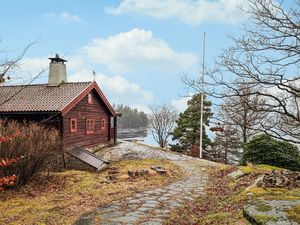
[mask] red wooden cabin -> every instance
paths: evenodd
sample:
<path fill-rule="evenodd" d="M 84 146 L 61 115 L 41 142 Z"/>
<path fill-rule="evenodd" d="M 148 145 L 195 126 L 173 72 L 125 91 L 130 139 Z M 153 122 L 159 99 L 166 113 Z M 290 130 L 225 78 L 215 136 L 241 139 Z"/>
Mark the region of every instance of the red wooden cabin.
<path fill-rule="evenodd" d="M 100 89 L 96 82 L 89 82 L 67 83 L 65 59 L 64 61 L 57 54 L 55 58 L 50 58 L 51 61 L 49 71 L 49 80 L 48 84 L 5 86 L 0 86 L 0 116 L 19 121 L 32 121 L 45 124 L 50 127 L 53 127 L 59 130 L 66 148 L 73 145 L 83 147 L 93 147 L 112 143 L 116 143 L 117 134 L 117 114 L 112 107 Z"/>

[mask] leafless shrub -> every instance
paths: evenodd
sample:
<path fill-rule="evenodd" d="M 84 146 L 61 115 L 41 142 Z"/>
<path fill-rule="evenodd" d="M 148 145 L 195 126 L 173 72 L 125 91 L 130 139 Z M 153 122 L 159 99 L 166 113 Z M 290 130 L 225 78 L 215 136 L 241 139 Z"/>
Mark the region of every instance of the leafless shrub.
<path fill-rule="evenodd" d="M 30 122 L 16 123 L 18 122 L 12 121 L 0 120 L 0 132 L 1 136 L 8 136 L 12 135 L 15 137 L 10 140 L 0 144 L 0 159 L 20 158 L 17 162 L 10 165 L 4 169 L 0 169 L 0 177 L 15 174 L 17 177 L 16 185 L 22 185 L 26 183 L 34 176 L 39 174 L 40 172 L 49 171 L 57 167 L 58 165 L 61 154 L 61 140 L 57 130 L 46 128 L 45 126 Z"/>

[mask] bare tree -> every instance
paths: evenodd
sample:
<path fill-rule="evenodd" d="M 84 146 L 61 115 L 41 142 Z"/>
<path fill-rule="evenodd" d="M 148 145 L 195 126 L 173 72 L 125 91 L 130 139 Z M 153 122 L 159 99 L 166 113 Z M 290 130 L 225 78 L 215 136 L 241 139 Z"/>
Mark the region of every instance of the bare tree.
<path fill-rule="evenodd" d="M 177 113 L 173 106 L 164 104 L 162 105 L 156 105 L 150 106 L 151 112 L 151 113 L 148 118 L 148 127 L 151 132 L 154 139 L 159 145 L 162 148 L 166 147 L 168 137 L 172 134 L 170 134 L 174 127 L 177 116 Z"/>
<path fill-rule="evenodd" d="M 219 115 L 217 119 L 222 125 L 227 127 L 226 131 L 227 129 L 236 131 L 234 132 L 226 132 L 229 134 L 234 134 L 240 141 L 242 147 L 251 137 L 259 132 L 260 125 L 261 121 L 263 121 L 265 114 L 264 112 L 253 110 L 253 108 L 264 104 L 265 103 L 262 97 L 258 95 L 251 95 L 252 92 L 254 92 L 253 88 L 250 88 L 245 85 L 240 86 L 240 90 L 241 95 L 226 98 L 222 99 L 225 101 L 220 106 Z"/>
<path fill-rule="evenodd" d="M 20 62 L 23 58 L 30 47 L 32 47 L 36 42 L 37 44 L 37 40 L 27 45 L 22 51 L 22 52 L 15 57 L 10 58 L 6 57 L 0 57 L 0 86 L 4 84 L 5 82 L 15 78 L 10 74 L 13 72 L 18 68 L 20 68 Z M 27 83 L 23 85 L 20 85 L 20 89 L 14 93 L 9 93 L 9 95 L 5 96 L 0 96 L 0 107 L 4 104 L 9 101 L 15 96 L 21 92 L 30 84 L 40 77 L 40 75 L 44 73 L 49 68 L 44 68 L 38 73 Z M 1 55 L 1 50 L 0 53 Z"/>
<path fill-rule="evenodd" d="M 31 42 L 33 43 L 28 44 L 21 53 L 17 56 L 13 58 L 1 57 L 0 60 L 0 84 L 5 82 L 5 81 L 10 79 L 10 72 L 17 68 L 19 68 L 19 63 L 24 56 L 27 51 L 35 42 Z M 1 50 L 0 52 L 1 54 Z"/>
<path fill-rule="evenodd" d="M 206 94 L 218 98 L 230 98 L 248 96 L 259 96 L 264 100 L 263 104 L 251 104 L 245 102 L 246 106 L 253 111 L 265 113 L 264 119 L 259 122 L 259 129 L 271 136 L 296 143 L 300 143 L 300 54 L 300 0 L 295 0 L 289 5 L 283 5 L 284 1 L 280 2 L 273 0 L 248 0 L 250 7 L 246 12 L 250 17 L 250 22 L 244 26 L 244 34 L 239 38 L 232 38 L 234 45 L 225 50 L 218 60 L 216 68 L 212 71 L 207 71 L 209 78 L 206 83 Z M 183 79 L 187 84 L 199 91 L 201 88 L 199 80 Z M 243 92 L 239 87 L 246 83 L 251 92 Z"/>

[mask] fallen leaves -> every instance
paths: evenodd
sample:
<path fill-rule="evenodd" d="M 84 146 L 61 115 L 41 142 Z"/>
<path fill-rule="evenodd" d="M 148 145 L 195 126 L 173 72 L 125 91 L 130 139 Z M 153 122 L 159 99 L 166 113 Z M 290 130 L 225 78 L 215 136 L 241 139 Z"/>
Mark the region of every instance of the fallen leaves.
<path fill-rule="evenodd" d="M 243 220 L 241 210 L 245 200 L 244 198 L 239 198 L 239 194 L 247 187 L 251 185 L 258 175 L 256 173 L 239 179 L 238 182 L 234 182 L 227 178 L 227 175 L 237 169 L 234 167 L 229 167 L 224 169 L 216 169 L 209 172 L 209 181 L 206 189 L 205 196 L 202 197 L 183 207 L 176 210 L 169 219 L 165 221 L 165 224 L 174 225 L 194 225 L 198 224 L 209 225 L 220 225 L 218 224 L 227 225 L 225 224 L 231 225 L 240 220 Z M 241 223 L 242 224 L 247 224 L 246 221 Z"/>

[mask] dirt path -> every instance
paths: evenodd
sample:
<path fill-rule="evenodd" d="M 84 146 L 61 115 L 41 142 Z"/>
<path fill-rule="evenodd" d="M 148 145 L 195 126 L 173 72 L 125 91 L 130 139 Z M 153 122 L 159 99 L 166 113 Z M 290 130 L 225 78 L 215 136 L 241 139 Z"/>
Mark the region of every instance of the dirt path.
<path fill-rule="evenodd" d="M 175 182 L 167 186 L 138 193 L 134 196 L 123 199 L 106 206 L 97 208 L 91 213 L 87 215 L 83 215 L 75 224 L 77 225 L 90 224 L 117 225 L 126 224 L 157 225 L 162 224 L 163 219 L 167 217 L 172 209 L 203 194 L 203 190 L 207 180 L 207 176 L 204 167 L 200 167 L 201 163 L 197 162 L 185 161 L 183 162 L 176 162 L 188 172 L 189 176 L 184 180 Z"/>

